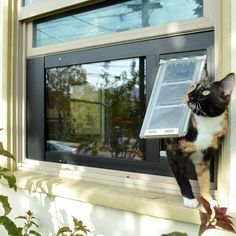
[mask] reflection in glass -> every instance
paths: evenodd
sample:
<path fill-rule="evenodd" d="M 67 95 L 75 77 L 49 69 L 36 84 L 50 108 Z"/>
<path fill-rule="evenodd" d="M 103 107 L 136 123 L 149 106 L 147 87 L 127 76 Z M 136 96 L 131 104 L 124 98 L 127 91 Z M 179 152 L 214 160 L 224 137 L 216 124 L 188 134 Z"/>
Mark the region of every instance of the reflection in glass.
<path fill-rule="evenodd" d="M 149 124 L 148 129 L 156 129 L 157 126 L 159 129 L 178 128 L 180 124 L 180 119 L 179 119 L 182 115 L 184 111 L 184 107 L 182 106 L 175 106 L 177 107 L 164 108 L 160 108 L 159 107 L 158 112 L 154 112 L 152 116 Z"/>
<path fill-rule="evenodd" d="M 104 35 L 133 29 L 165 24 L 169 23 L 198 18 L 203 16 L 203 0 L 131 0 L 127 1 L 117 1 L 117 4 L 109 5 L 109 1 L 100 7 L 87 9 L 82 11 L 72 12 L 52 18 L 47 18 L 42 21 L 38 21 L 34 22 L 34 33 L 33 46 L 36 47 L 60 43 L 75 40 L 94 37 L 95 36 Z"/>
<path fill-rule="evenodd" d="M 33 4 L 44 0 L 23 0 L 22 2 L 22 6 L 25 6 Z"/>
<path fill-rule="evenodd" d="M 184 99 L 184 95 L 186 94 L 188 89 L 191 84 L 187 83 L 183 83 L 181 84 L 173 84 L 161 86 L 160 93 L 157 99 L 156 105 L 163 106 L 171 105 L 175 105 L 183 103 L 185 103 Z"/>
<path fill-rule="evenodd" d="M 164 75 L 163 81 L 171 83 L 175 82 L 179 82 L 183 81 L 192 80 L 193 78 L 194 73 L 196 69 L 196 62 L 193 60 L 184 60 L 182 61 L 177 63 L 174 61 L 168 64 L 166 69 L 165 76 Z"/>
<path fill-rule="evenodd" d="M 46 69 L 46 104 L 47 102 L 46 117 L 47 137 L 46 150 L 52 152 L 67 152 L 79 155 L 88 156 L 95 156 L 119 158 L 141 160 L 145 159 L 145 144 L 138 137 L 141 126 L 142 118 L 142 109 L 145 99 L 140 100 L 145 96 L 144 81 L 139 75 L 140 59 L 126 59 L 115 61 L 105 62 Z"/>

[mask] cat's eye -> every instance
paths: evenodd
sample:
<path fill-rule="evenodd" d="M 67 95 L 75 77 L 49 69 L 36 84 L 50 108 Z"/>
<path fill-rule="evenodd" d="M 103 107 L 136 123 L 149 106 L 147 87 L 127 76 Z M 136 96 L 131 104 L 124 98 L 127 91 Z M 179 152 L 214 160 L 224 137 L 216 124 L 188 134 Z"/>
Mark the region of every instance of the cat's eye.
<path fill-rule="evenodd" d="M 210 94 L 212 92 L 209 90 L 204 90 L 202 93 L 202 95 L 206 96 Z"/>
<path fill-rule="evenodd" d="M 197 84 L 193 84 L 192 86 L 188 88 L 188 93 L 190 93 L 196 88 Z"/>

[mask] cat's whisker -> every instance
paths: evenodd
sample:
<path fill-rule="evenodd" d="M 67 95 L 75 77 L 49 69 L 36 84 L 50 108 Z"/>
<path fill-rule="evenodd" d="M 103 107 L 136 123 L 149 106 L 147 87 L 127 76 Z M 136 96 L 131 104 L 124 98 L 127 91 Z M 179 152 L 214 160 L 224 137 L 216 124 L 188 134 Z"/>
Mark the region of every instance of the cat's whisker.
<path fill-rule="evenodd" d="M 203 115 L 206 117 L 209 117 L 207 115 L 203 110 L 199 102 L 197 103 L 200 111 L 200 113 L 198 114 Z"/>
<path fill-rule="evenodd" d="M 201 114 L 201 107 L 199 103 L 197 101 L 196 106 L 196 114 Z"/>

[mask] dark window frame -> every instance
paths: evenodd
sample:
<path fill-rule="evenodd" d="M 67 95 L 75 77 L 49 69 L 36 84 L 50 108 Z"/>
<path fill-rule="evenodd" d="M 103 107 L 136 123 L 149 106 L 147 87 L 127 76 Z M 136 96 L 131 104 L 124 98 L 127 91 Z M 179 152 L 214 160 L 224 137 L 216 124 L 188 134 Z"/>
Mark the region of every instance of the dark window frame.
<path fill-rule="evenodd" d="M 213 78 L 214 58 L 214 31 L 208 31 L 206 32 L 196 33 L 185 35 L 162 38 L 122 44 L 71 52 L 27 59 L 27 116 L 26 120 L 27 134 L 26 150 L 27 154 L 27 158 L 42 161 L 49 161 L 94 167 L 119 170 L 167 176 L 172 176 L 171 171 L 168 165 L 167 160 L 159 155 L 160 151 L 160 144 L 159 140 L 147 140 L 146 151 L 148 161 L 121 160 L 113 159 L 77 156 L 74 154 L 65 154 L 55 159 L 55 157 L 51 158 L 49 152 L 45 152 L 45 73 L 45 68 L 59 67 L 68 65 L 89 63 L 138 57 L 146 57 L 146 104 L 148 104 L 158 68 L 159 60 L 164 57 L 165 58 L 171 55 L 193 55 L 207 53 L 207 58 L 208 70 L 210 78 Z M 216 183 L 216 176 L 212 182 Z"/>

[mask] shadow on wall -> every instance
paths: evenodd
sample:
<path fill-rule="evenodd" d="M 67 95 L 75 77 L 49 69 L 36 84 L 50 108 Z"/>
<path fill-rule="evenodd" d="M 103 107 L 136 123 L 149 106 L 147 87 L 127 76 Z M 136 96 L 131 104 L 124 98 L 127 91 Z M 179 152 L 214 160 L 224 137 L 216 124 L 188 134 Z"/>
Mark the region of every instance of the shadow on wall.
<path fill-rule="evenodd" d="M 30 209 L 39 220 L 39 227 L 38 231 L 45 236 L 55 236 L 55 232 L 60 228 L 67 225 L 71 227 L 73 226 L 73 221 L 72 216 L 83 221 L 83 223 L 93 232 L 88 236 L 146 236 L 147 234 L 150 236 L 155 236 L 174 231 L 184 231 L 191 234 L 188 235 L 197 235 L 198 227 L 193 225 L 175 222 L 133 213 L 87 203 L 86 202 L 90 197 L 92 202 L 98 195 L 97 189 L 101 187 L 97 183 L 93 189 L 87 182 L 82 188 L 80 181 L 76 180 L 67 189 L 68 197 L 57 197 L 53 196 L 53 190 L 57 184 L 63 185 L 63 180 L 58 177 L 51 177 L 39 175 L 35 175 L 27 180 L 25 184 L 29 191 L 19 189 L 16 193 L 6 187 L 0 185 L 1 191 L 9 195 L 9 200 L 12 205 L 13 209 L 10 216 L 13 219 L 18 216 L 23 214 Z M 81 195 L 81 199 L 85 198 L 84 202 L 80 201 L 72 200 L 73 196 L 69 188 L 77 188 L 76 192 Z M 111 194 L 108 193 L 113 189 L 108 187 L 107 197 L 107 201 L 114 202 L 114 206 L 115 206 L 117 198 Z M 132 204 L 131 199 L 127 199 L 127 205 Z M 0 228 L 0 235 L 6 235 L 1 230 Z M 20 225 L 21 221 L 17 221 L 17 225 Z"/>
<path fill-rule="evenodd" d="M 188 224 L 174 222 L 131 212 L 135 206 L 139 207 L 139 202 L 141 208 L 145 206 L 138 196 L 145 199 L 150 203 L 146 206 L 158 210 L 155 200 L 157 195 L 153 199 L 151 193 L 143 191 L 137 191 L 137 196 L 130 195 L 131 190 L 112 186 L 105 186 L 98 183 L 81 181 L 77 179 L 70 179 L 70 181 L 60 177 L 33 173 L 30 175 L 27 173 L 21 173 L 21 178 L 26 180 L 22 187 L 29 190 L 20 190 L 16 193 L 11 194 L 10 202 L 21 202 L 22 204 L 13 207 L 13 211 L 14 217 L 22 215 L 29 210 L 33 211 L 34 215 L 39 218 L 39 232 L 46 236 L 54 236 L 58 229 L 64 226 L 68 226 L 73 227 L 73 216 L 80 220 L 92 231 L 91 236 L 146 236 L 148 231 L 149 236 L 155 236 L 174 231 L 197 232 L 198 227 Z M 111 207 L 101 206 L 106 204 Z M 118 209 L 123 209 L 128 211 L 116 210 Z M 132 203 L 137 200 L 136 204 Z M 159 198 L 163 198 L 162 194 Z M 81 199 L 79 201 L 73 199 Z"/>

